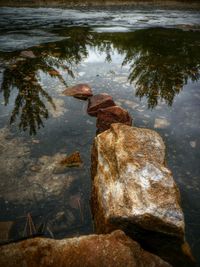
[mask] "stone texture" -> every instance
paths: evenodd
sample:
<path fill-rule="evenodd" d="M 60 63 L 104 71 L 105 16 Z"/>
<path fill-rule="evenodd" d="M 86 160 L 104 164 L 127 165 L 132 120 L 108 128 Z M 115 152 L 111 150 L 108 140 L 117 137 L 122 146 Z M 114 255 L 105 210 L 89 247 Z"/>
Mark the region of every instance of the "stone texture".
<path fill-rule="evenodd" d="M 128 125 L 132 125 L 132 119 L 127 111 L 122 108 L 118 106 L 112 106 L 110 107 L 98 110 L 97 115 L 97 123 L 96 125 L 100 133 L 110 128 L 110 125 L 113 123 L 122 123 Z"/>
<path fill-rule="evenodd" d="M 111 96 L 105 93 L 100 94 L 96 95 L 95 95 L 90 98 L 89 97 L 88 107 L 87 111 L 89 115 L 93 116 L 97 116 L 97 113 L 99 109 L 101 109 L 106 108 L 111 106 L 115 106 L 115 104 Z"/>
<path fill-rule="evenodd" d="M 69 87 L 63 91 L 63 94 L 68 96 L 72 96 L 77 98 L 85 100 L 92 96 L 93 95 L 92 90 L 90 86 L 86 84 L 77 84 L 77 85 L 70 87 Z"/>
<path fill-rule="evenodd" d="M 122 231 L 118 230 L 108 235 L 92 235 L 75 238 L 59 240 L 37 238 L 31 239 L 1 247 L 0 250 L 0 266 L 13 267 L 57 267 L 104 267 L 170 267 L 171 265 L 165 262 L 158 257 L 141 249 L 138 243 L 127 237 Z"/>
<path fill-rule="evenodd" d="M 173 179 L 171 171 L 164 165 L 165 157 L 165 146 L 162 139 L 156 132 L 151 130 L 133 127 L 118 123 L 111 125 L 110 129 L 98 135 L 95 139 L 92 152 L 92 175 L 93 179 L 92 200 L 92 206 L 95 226 L 97 233 L 107 233 L 115 229 L 120 228 L 130 235 L 134 237 L 151 250 L 160 253 L 160 241 L 164 240 L 163 247 L 166 247 L 166 241 L 171 247 L 173 242 L 179 252 L 182 253 L 181 247 L 184 242 L 184 220 L 183 213 L 180 206 L 180 200 L 179 191 Z M 166 251 L 160 254 L 165 256 Z M 168 247 L 168 256 L 170 247 Z M 176 257 L 177 253 L 173 252 Z M 167 241 L 163 239 L 167 238 Z"/>
<path fill-rule="evenodd" d="M 82 159 L 81 158 L 80 153 L 77 151 L 73 152 L 75 153 L 69 154 L 71 155 L 64 157 L 62 160 L 61 159 L 59 163 L 63 166 L 68 167 L 80 167 L 83 163 Z"/>
<path fill-rule="evenodd" d="M 21 52 L 20 55 L 21 56 L 27 58 L 36 58 L 36 57 L 32 51 L 30 50 L 25 50 Z"/>

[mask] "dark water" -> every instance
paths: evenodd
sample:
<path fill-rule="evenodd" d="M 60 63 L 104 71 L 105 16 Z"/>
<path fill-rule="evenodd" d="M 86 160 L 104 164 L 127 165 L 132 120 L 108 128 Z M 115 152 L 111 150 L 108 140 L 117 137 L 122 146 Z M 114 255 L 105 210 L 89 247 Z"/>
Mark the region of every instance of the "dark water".
<path fill-rule="evenodd" d="M 50 237 L 59 238 L 93 232 L 90 210 L 90 151 L 92 142 L 96 133 L 95 118 L 87 116 L 87 102 L 61 95 L 66 86 L 80 83 L 89 83 L 93 89 L 94 94 L 105 92 L 113 96 L 115 102 L 129 111 L 133 118 L 135 126 L 151 128 L 159 132 L 165 141 L 167 148 L 167 162 L 181 191 L 182 205 L 185 214 L 186 236 L 197 262 L 200 263 L 200 169 L 199 165 L 200 149 L 200 12 L 192 10 L 133 9 L 103 9 L 98 11 L 86 10 L 11 8 L 1 8 L 0 13 L 0 135 L 0 201 L 1 241 L 23 238 L 32 234 L 39 233 Z M 83 163 L 82 167 L 60 168 L 60 159 L 79 150 Z M 20 53 L 25 50 L 32 51 L 31 56 L 25 57 Z"/>

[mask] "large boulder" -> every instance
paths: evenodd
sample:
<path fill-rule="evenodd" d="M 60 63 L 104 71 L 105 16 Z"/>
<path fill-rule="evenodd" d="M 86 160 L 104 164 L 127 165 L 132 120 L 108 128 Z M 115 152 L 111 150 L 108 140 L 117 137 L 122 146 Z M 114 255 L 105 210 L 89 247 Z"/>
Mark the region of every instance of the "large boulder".
<path fill-rule="evenodd" d="M 171 171 L 165 165 L 165 146 L 161 137 L 153 130 L 131 127 L 123 124 L 117 123 L 111 125 L 110 129 L 98 135 L 95 139 L 92 152 L 92 175 L 93 179 L 92 200 L 92 207 L 95 226 L 97 233 L 107 233 L 118 228 L 123 230 L 129 235 L 134 237 L 150 250 L 160 254 L 171 258 L 169 250 L 175 243 L 175 252 L 173 251 L 174 257 L 179 251 L 182 255 L 184 240 L 184 217 L 180 205 L 180 198 L 179 191 L 173 179 Z M 162 253 L 162 246 L 167 250 Z M 159 243 L 163 240 L 163 244 Z"/>
<path fill-rule="evenodd" d="M 90 86 L 86 84 L 77 84 L 77 85 L 70 87 L 66 88 L 63 92 L 64 95 L 68 96 L 72 96 L 76 98 L 83 99 L 81 100 L 85 100 L 87 99 L 93 95 L 92 90 Z"/>
<path fill-rule="evenodd" d="M 113 123 L 123 123 L 127 125 L 132 125 L 132 119 L 128 112 L 122 108 L 118 106 L 112 106 L 110 107 L 109 107 L 98 110 L 97 115 L 97 121 L 96 125 L 98 129 L 99 132 L 102 132 L 110 128 L 110 125 Z"/>
<path fill-rule="evenodd" d="M 31 239 L 20 242 L 7 245 L 0 248 L 0 266 L 4 267 L 74 267 L 152 267 L 170 267 L 171 265 L 152 254 L 143 250 L 138 243 L 127 237 L 122 231 L 119 230 L 107 235 L 91 235 L 68 239 L 58 240 L 38 238 Z"/>
<path fill-rule="evenodd" d="M 89 98 L 87 111 L 89 115 L 93 116 L 97 116 L 97 113 L 99 109 L 101 109 L 106 108 L 111 106 L 115 106 L 115 104 L 111 96 L 105 93 L 100 94 L 96 95 L 95 95 Z"/>

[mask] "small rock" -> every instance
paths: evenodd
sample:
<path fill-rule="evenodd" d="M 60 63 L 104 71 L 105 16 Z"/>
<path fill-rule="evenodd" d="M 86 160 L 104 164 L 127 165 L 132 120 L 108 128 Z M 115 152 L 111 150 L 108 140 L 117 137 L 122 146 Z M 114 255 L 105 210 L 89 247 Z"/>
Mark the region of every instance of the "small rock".
<path fill-rule="evenodd" d="M 77 150 L 76 152 L 72 153 L 71 155 L 64 158 L 59 162 L 60 164 L 65 166 L 66 167 L 80 167 L 82 164 L 83 163 L 81 159 L 80 154 Z"/>
<path fill-rule="evenodd" d="M 83 99 L 81 100 L 85 100 L 87 99 L 93 95 L 92 90 L 90 86 L 86 84 L 77 84 L 77 85 L 70 87 L 69 87 L 63 91 L 63 94 L 67 96 L 72 96 L 76 98 Z"/>
<path fill-rule="evenodd" d="M 36 57 L 32 51 L 27 51 L 29 50 L 25 51 L 22 51 L 20 54 L 20 56 L 27 58 L 36 58 Z"/>
<path fill-rule="evenodd" d="M 170 123 L 167 119 L 163 118 L 157 118 L 155 119 L 154 128 L 157 128 L 164 129 L 170 125 Z"/>
<path fill-rule="evenodd" d="M 122 108 L 118 106 L 112 106 L 110 107 L 98 110 L 97 117 L 97 123 L 96 125 L 100 133 L 110 128 L 111 123 L 115 123 L 119 122 L 128 125 L 132 125 L 132 119 L 127 111 Z"/>
<path fill-rule="evenodd" d="M 97 116 L 97 113 L 99 109 L 107 108 L 108 107 L 115 106 L 115 104 L 111 96 L 105 93 L 103 93 L 101 94 L 95 95 L 90 98 L 89 97 L 89 101 L 87 111 L 89 115 L 93 116 Z"/>
<path fill-rule="evenodd" d="M 34 172 L 39 172 L 41 170 L 41 166 L 39 165 L 34 165 L 30 167 L 30 170 Z"/>

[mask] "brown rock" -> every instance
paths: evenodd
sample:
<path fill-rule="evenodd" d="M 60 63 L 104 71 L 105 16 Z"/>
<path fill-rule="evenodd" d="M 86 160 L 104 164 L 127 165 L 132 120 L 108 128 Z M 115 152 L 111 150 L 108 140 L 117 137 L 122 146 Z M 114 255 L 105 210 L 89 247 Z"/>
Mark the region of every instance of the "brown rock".
<path fill-rule="evenodd" d="M 110 107 L 98 110 L 97 115 L 97 123 L 96 125 L 100 133 L 110 128 L 110 125 L 113 123 L 122 123 L 128 125 L 132 125 L 132 119 L 127 111 L 122 108 L 118 106 L 112 106 Z"/>
<path fill-rule="evenodd" d="M 63 94 L 67 96 L 72 96 L 76 98 L 78 98 L 84 100 L 85 100 L 92 96 L 93 94 L 92 95 L 92 90 L 90 86 L 86 84 L 77 84 L 77 85 L 70 87 L 69 87 L 63 91 Z"/>
<path fill-rule="evenodd" d="M 64 158 L 60 161 L 60 164 L 66 167 L 80 167 L 82 164 L 83 163 L 81 159 L 80 153 L 77 151 L 68 156 Z"/>
<path fill-rule="evenodd" d="M 20 55 L 21 57 L 30 58 L 36 58 L 36 57 L 32 51 L 30 50 L 25 50 L 21 52 Z"/>
<path fill-rule="evenodd" d="M 136 237 L 140 242 L 153 251 L 168 257 L 173 242 L 179 252 L 182 253 L 181 243 L 184 244 L 184 219 L 180 204 L 179 191 L 173 179 L 171 171 L 164 166 L 165 154 L 165 146 L 161 137 L 155 131 L 133 127 L 118 123 L 111 125 L 110 129 L 98 135 L 95 139 L 92 154 L 92 179 L 93 177 L 92 201 L 94 220 L 97 233 L 107 233 L 115 229 L 122 229 L 131 236 Z M 159 247 L 163 246 L 166 250 L 162 254 Z M 163 244 L 158 243 L 163 239 Z M 174 252 L 175 257 L 177 252 Z"/>
<path fill-rule="evenodd" d="M 138 243 L 127 237 L 122 231 L 119 230 L 107 235 L 92 235 L 75 238 L 58 240 L 38 238 L 30 239 L 20 242 L 0 247 L 0 266 L 13 267 L 84 267 L 160 267 L 170 267 L 171 265 L 152 254 L 143 250 Z"/>
<path fill-rule="evenodd" d="M 99 109 L 101 109 L 106 108 L 111 106 L 115 106 L 115 104 L 111 96 L 105 93 L 100 94 L 96 95 L 95 95 L 90 98 L 89 99 L 88 107 L 87 111 L 89 115 L 93 116 L 97 116 L 97 113 Z"/>

